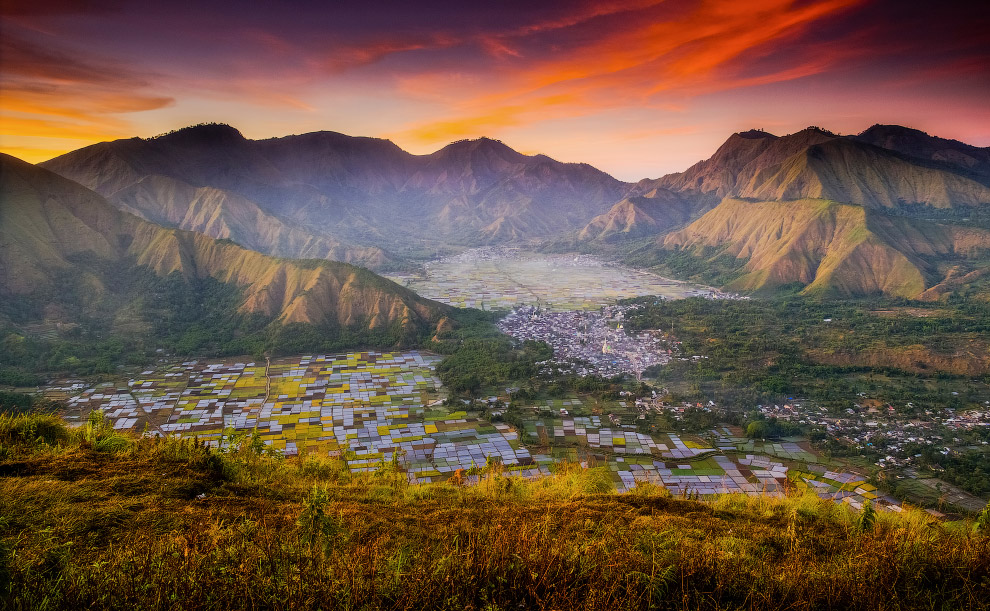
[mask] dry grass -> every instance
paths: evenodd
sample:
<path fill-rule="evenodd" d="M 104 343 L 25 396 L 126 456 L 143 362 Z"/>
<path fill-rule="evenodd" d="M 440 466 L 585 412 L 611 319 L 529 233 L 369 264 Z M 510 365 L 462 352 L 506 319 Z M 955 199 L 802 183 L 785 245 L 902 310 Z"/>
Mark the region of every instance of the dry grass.
<path fill-rule="evenodd" d="M 990 536 L 972 532 L 967 524 L 941 525 L 921 513 L 880 514 L 870 529 L 859 528 L 857 514 L 811 496 L 787 498 L 728 496 L 707 503 L 671 498 L 664 489 L 648 485 L 624 495 L 605 491 L 603 473 L 570 466 L 536 483 L 505 477 L 492 467 L 477 486 L 410 485 L 385 466 L 376 474 L 351 474 L 337 461 L 310 456 L 295 462 L 260 456 L 245 444 L 240 451 L 225 455 L 188 442 L 127 439 L 126 449 L 99 444 L 100 435 L 63 429 L 42 438 L 13 432 L 31 428 L 31 422 L 0 420 L 0 542 L 0 607 L 15 609 L 241 609 L 909 609 L 986 609 L 990 600 Z"/>

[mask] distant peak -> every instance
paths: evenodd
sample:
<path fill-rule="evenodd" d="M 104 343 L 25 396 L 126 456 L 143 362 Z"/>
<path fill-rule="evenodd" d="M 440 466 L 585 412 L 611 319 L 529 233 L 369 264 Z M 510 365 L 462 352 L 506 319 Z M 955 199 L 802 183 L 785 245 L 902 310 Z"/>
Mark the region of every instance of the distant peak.
<path fill-rule="evenodd" d="M 481 137 L 476 139 L 466 139 L 453 142 L 438 151 L 436 154 L 445 155 L 471 153 L 476 151 L 497 153 L 503 155 L 524 156 L 501 141 L 485 137 Z"/>
<path fill-rule="evenodd" d="M 761 129 L 751 129 L 744 132 L 740 132 L 735 135 L 745 139 L 778 138 L 774 135 Z"/>
<path fill-rule="evenodd" d="M 859 134 L 860 137 L 867 136 L 871 134 L 901 134 L 920 135 L 930 137 L 932 137 L 927 133 L 917 129 L 897 125 L 887 124 L 874 124 Z"/>
<path fill-rule="evenodd" d="M 156 136 L 151 140 L 161 140 L 176 143 L 219 143 L 241 141 L 245 139 L 239 130 L 229 125 L 221 123 L 201 123 Z"/>
<path fill-rule="evenodd" d="M 489 148 L 510 148 L 501 141 L 485 137 L 481 137 L 476 139 L 464 139 L 453 142 L 443 148 L 450 149 L 466 149 Z"/>
<path fill-rule="evenodd" d="M 805 132 L 809 132 L 822 134 L 828 136 L 836 137 L 838 134 L 824 128 L 812 125 L 797 133 Z"/>

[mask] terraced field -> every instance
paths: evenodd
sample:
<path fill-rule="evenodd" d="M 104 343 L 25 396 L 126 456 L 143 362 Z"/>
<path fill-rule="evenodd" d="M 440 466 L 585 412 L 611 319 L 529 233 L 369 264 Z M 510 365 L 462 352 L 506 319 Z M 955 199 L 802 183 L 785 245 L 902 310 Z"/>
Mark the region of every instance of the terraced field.
<path fill-rule="evenodd" d="M 68 421 L 82 423 L 92 410 L 101 409 L 118 429 L 197 438 L 219 446 L 236 434 L 257 434 L 266 446 L 288 455 L 310 452 L 344 455 L 353 471 L 371 470 L 397 453 L 411 478 L 429 481 L 495 459 L 524 475 L 539 475 L 540 469 L 509 426 L 441 409 L 440 382 L 433 373 L 439 358 L 414 351 L 402 353 L 361 352 L 338 355 L 312 355 L 276 361 L 267 366 L 251 362 L 215 363 L 192 361 L 145 372 L 125 383 L 97 385 L 69 398 Z"/>
<path fill-rule="evenodd" d="M 411 481 L 440 481 L 464 470 L 456 476 L 470 482 L 474 477 L 472 469 L 496 460 L 511 472 L 530 478 L 549 474 L 557 462 L 565 460 L 592 466 L 607 466 L 615 488 L 623 492 L 646 482 L 663 486 L 679 494 L 713 495 L 722 493 L 779 494 L 790 486 L 811 487 L 821 496 L 859 506 L 868 499 L 885 507 L 898 507 L 897 502 L 868 490 L 861 476 L 824 470 L 817 457 L 794 442 L 763 443 L 737 436 L 722 426 L 701 437 L 668 433 L 649 435 L 635 430 L 639 409 L 630 398 L 603 401 L 577 396 L 537 401 L 525 408 L 521 431 L 503 422 L 442 405 L 445 394 L 434 371 L 440 357 L 413 351 L 397 353 L 362 352 L 333 355 L 308 355 L 266 363 L 190 361 L 147 371 L 125 382 L 87 387 L 66 380 L 51 387 L 51 393 L 69 393 L 67 420 L 82 424 L 92 410 L 101 410 L 118 428 L 168 436 L 194 437 L 218 446 L 229 443 L 232 436 L 256 435 L 268 447 L 289 456 L 304 453 L 344 456 L 351 471 L 371 471 L 395 459 Z"/>

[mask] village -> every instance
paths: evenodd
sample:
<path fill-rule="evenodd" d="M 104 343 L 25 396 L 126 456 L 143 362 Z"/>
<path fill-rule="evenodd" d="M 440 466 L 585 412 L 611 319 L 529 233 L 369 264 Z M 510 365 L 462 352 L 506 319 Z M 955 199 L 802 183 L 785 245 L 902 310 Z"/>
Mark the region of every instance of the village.
<path fill-rule="evenodd" d="M 823 407 L 804 401 L 793 401 L 787 404 L 759 406 L 759 411 L 765 416 L 809 426 L 816 426 L 838 441 L 858 450 L 871 450 L 880 454 L 878 464 L 882 467 L 915 467 L 915 449 L 921 446 L 933 446 L 939 454 L 946 455 L 958 450 L 965 440 L 960 437 L 961 433 L 990 427 L 990 408 L 958 411 L 952 408 L 928 409 L 921 414 L 905 415 L 891 404 L 884 404 L 876 400 L 864 398 L 839 414 L 830 413 Z M 973 443 L 988 445 L 988 441 L 982 440 Z M 909 403 L 906 408 L 915 407 Z"/>
<path fill-rule="evenodd" d="M 658 333 L 645 331 L 637 334 L 626 333 L 622 323 L 625 309 L 621 306 L 604 306 L 598 311 L 572 311 L 556 312 L 544 310 L 534 306 L 524 306 L 515 309 L 499 321 L 498 326 L 503 332 L 519 340 L 536 340 L 546 342 L 554 350 L 553 365 L 559 371 L 581 375 L 597 375 L 604 378 L 627 373 L 639 379 L 646 368 L 668 362 L 672 353 Z"/>

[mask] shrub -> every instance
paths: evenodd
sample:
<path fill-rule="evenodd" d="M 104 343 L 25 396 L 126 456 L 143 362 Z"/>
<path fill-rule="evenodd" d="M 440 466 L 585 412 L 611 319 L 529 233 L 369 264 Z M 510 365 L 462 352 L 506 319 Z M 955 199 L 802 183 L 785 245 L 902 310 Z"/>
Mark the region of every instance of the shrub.
<path fill-rule="evenodd" d="M 50 414 L 31 414 L 6 415 L 0 414 L 0 443 L 53 446 L 69 442 L 71 436 L 65 424 L 58 416 Z"/>
<path fill-rule="evenodd" d="M 978 515 L 974 525 L 974 531 L 987 535 L 990 535 L 990 501 L 987 505 Z"/>
<path fill-rule="evenodd" d="M 91 444 L 95 450 L 100 452 L 117 453 L 128 450 L 131 446 L 130 439 L 122 435 L 115 430 L 111 421 L 106 418 L 102 410 L 92 410 L 89 415 L 86 423 L 79 432 L 83 440 Z"/>
<path fill-rule="evenodd" d="M 340 459 L 325 457 L 314 454 L 310 454 L 299 464 L 299 474 L 305 477 L 321 480 L 340 481 L 345 480 L 349 474 L 346 462 Z"/>
<path fill-rule="evenodd" d="M 863 508 L 857 523 L 857 530 L 861 533 L 869 532 L 873 530 L 877 517 L 876 512 L 869 500 L 864 503 Z"/>
<path fill-rule="evenodd" d="M 327 548 L 345 535 L 345 531 L 339 517 L 330 514 L 330 495 L 326 485 L 314 485 L 303 502 L 303 508 L 297 521 L 301 541 L 310 548 L 311 552 L 317 553 L 321 556 L 325 553 Z"/>

